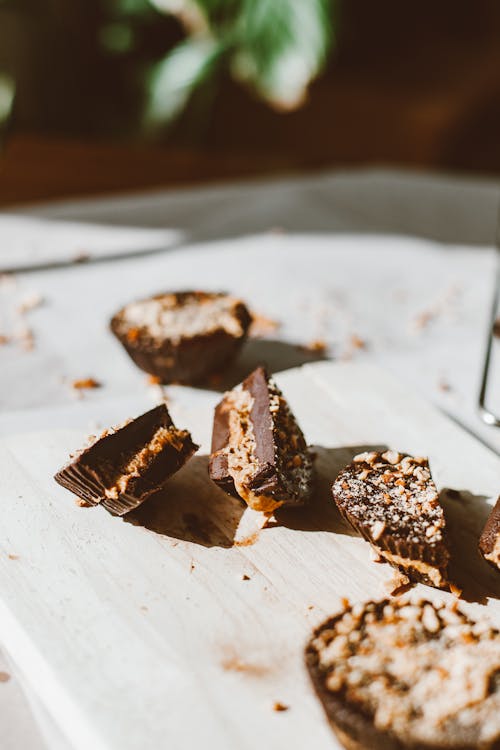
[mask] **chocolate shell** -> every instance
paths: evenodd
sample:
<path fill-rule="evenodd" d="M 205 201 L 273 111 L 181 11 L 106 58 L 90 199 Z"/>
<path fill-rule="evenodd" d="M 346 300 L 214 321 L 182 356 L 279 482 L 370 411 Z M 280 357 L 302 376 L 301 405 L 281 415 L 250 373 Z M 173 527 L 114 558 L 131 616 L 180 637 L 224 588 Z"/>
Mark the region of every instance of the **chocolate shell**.
<path fill-rule="evenodd" d="M 490 514 L 480 537 L 479 544 L 479 551 L 485 559 L 491 565 L 498 570 L 500 570 L 500 497 L 496 503 Z"/>
<path fill-rule="evenodd" d="M 263 368 L 259 367 L 247 377 L 243 383 L 227 393 L 215 409 L 209 474 L 212 480 L 228 493 L 241 497 L 251 507 L 262 512 L 270 512 L 282 505 L 299 505 L 306 501 L 312 492 L 313 482 L 313 462 L 303 434 L 282 393 Z"/>
<path fill-rule="evenodd" d="M 500 668 L 500 634 L 488 621 L 471 619 L 457 607 L 424 601 L 386 600 L 350 606 L 318 627 L 306 648 L 305 659 L 312 682 L 329 722 L 343 746 L 351 750 L 469 750 L 481 747 L 492 749 L 500 747 L 500 683 L 497 678 Z"/>
<path fill-rule="evenodd" d="M 117 429 L 105 433 L 73 458 L 71 462 L 55 475 L 55 480 L 90 505 L 101 505 L 113 515 L 121 516 L 136 508 L 165 485 L 169 478 L 180 469 L 198 448 L 193 442 L 188 431 L 176 429 L 165 405 L 160 405 Z"/>
<path fill-rule="evenodd" d="M 427 459 L 398 453 L 394 451 L 362 453 L 347 467 L 341 471 L 332 487 L 333 498 L 341 514 L 357 532 L 369 541 L 381 558 L 403 572 L 413 581 L 420 581 L 441 588 L 448 588 L 447 571 L 450 557 L 444 513 L 439 501 L 437 491 L 431 476 Z"/>
<path fill-rule="evenodd" d="M 244 303 L 239 299 L 225 294 L 188 291 L 157 295 L 125 306 L 112 317 L 110 325 L 112 331 L 138 367 L 157 378 L 162 383 L 174 383 L 195 384 L 205 381 L 209 376 L 223 371 L 237 355 L 246 338 L 252 318 Z"/>

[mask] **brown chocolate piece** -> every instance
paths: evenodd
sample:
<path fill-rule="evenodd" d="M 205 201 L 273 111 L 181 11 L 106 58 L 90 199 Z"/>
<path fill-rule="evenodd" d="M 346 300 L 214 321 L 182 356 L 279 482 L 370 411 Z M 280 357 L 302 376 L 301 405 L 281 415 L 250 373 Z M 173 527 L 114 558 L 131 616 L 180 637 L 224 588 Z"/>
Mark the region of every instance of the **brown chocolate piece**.
<path fill-rule="evenodd" d="M 138 507 L 151 495 L 163 487 L 169 478 L 182 467 L 198 448 L 193 442 L 189 431 L 176 429 L 165 405 L 160 405 L 117 429 L 106 432 L 88 447 L 79 452 L 70 463 L 58 472 L 54 477 L 57 482 L 91 505 L 103 505 L 111 514 L 121 516 Z"/>
<path fill-rule="evenodd" d="M 500 749 L 500 633 L 485 620 L 473 620 L 456 607 L 422 600 L 414 602 L 405 598 L 347 606 L 344 611 L 327 621 L 316 630 L 306 649 L 306 662 L 315 690 L 323 705 L 326 715 L 340 742 L 350 750 L 472 750 L 476 748 Z"/>
<path fill-rule="evenodd" d="M 259 367 L 247 377 L 243 383 L 227 393 L 215 409 L 209 472 L 211 479 L 229 493 L 240 497 L 251 507 L 262 512 L 270 512 L 282 505 L 300 505 L 311 495 L 313 483 L 313 468 L 312 459 L 302 432 L 281 392 L 263 368 Z"/>
<path fill-rule="evenodd" d="M 488 518 L 479 540 L 479 550 L 483 557 L 496 569 L 500 570 L 500 497 L 499 497 Z"/>
<path fill-rule="evenodd" d="M 235 357 L 246 338 L 251 316 L 243 302 L 235 297 L 220 293 L 207 293 L 199 291 L 187 291 L 159 295 L 126 305 L 112 319 L 110 325 L 112 331 L 138 367 L 156 377 L 163 383 L 175 382 L 188 384 L 201 382 L 211 375 L 222 371 Z"/>
<path fill-rule="evenodd" d="M 440 588 L 448 587 L 447 570 L 450 557 L 443 510 L 439 502 L 437 490 L 431 476 L 427 459 L 388 451 L 361 454 L 341 472 L 332 486 L 333 497 L 340 512 L 353 528 L 368 540 L 382 558 L 403 572 L 413 581 L 421 581 Z"/>

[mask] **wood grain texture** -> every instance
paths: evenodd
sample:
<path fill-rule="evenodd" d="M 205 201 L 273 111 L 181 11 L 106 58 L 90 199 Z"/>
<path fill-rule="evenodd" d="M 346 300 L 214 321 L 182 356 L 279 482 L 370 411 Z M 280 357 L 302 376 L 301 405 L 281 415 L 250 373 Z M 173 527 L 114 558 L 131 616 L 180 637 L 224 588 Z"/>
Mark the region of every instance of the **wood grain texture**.
<path fill-rule="evenodd" d="M 101 509 L 78 509 L 70 495 L 53 483 L 52 474 L 81 442 L 86 430 L 81 411 L 73 429 L 57 429 L 2 438 L 0 454 L 0 491 L 2 499 L 0 562 L 0 637 L 78 750 L 155 750 L 159 747 L 237 749 L 258 747 L 301 749 L 313 742 L 318 750 L 337 747 L 312 691 L 303 664 L 303 647 L 312 628 L 340 606 L 340 598 L 378 598 L 384 595 L 383 583 L 393 577 L 391 568 L 371 562 L 368 545 L 345 527 L 330 499 L 329 485 L 339 471 L 361 447 L 388 445 L 401 450 L 429 455 L 438 487 L 463 491 L 459 498 L 449 493 L 445 499 L 459 560 L 453 571 L 471 601 L 463 606 L 478 609 L 483 601 L 500 624 L 499 577 L 476 554 L 477 531 L 499 489 L 500 460 L 448 419 L 379 370 L 353 364 L 318 363 L 277 376 L 311 444 L 317 445 L 318 489 L 308 509 L 278 512 L 275 521 L 246 542 L 233 543 L 243 508 L 207 480 L 206 459 L 212 410 L 218 394 L 178 390 L 171 411 L 176 422 L 191 429 L 195 440 L 203 445 L 198 455 L 172 481 L 168 489 L 126 522 L 114 518 Z M 452 596 L 421 586 L 427 596 L 444 598 Z M 291 708 L 280 713 L 272 709 L 276 700 Z M 67 409 L 69 427 L 74 418 Z"/>

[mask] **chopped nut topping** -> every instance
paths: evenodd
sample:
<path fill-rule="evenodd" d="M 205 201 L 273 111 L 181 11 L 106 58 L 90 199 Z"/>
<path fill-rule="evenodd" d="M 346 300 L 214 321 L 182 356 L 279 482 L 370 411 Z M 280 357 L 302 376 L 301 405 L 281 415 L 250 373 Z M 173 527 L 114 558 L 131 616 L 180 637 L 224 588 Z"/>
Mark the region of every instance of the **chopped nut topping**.
<path fill-rule="evenodd" d="M 484 619 L 471 620 L 455 605 L 448 606 L 420 600 L 412 601 L 406 597 L 357 605 L 344 611 L 317 632 L 310 645 L 310 653 L 314 655 L 326 690 L 338 694 L 341 700 L 370 718 L 377 729 L 387 731 L 403 746 L 450 746 L 451 737 L 459 737 L 463 745 L 469 747 L 493 747 L 500 739 L 500 633 Z"/>

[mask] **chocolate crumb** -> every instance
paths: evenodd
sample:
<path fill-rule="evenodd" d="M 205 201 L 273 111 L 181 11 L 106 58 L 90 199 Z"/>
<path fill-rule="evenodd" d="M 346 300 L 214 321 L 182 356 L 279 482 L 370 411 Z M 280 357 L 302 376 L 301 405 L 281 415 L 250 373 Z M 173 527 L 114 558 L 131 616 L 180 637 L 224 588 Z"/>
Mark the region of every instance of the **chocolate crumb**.
<path fill-rule="evenodd" d="M 8 344 L 10 341 L 10 337 L 0 334 L 0 346 Z"/>
<path fill-rule="evenodd" d="M 11 678 L 11 676 L 9 673 L 2 671 L 0 673 L 0 683 L 4 683 L 8 682 Z"/>
<path fill-rule="evenodd" d="M 278 701 L 273 704 L 273 710 L 276 712 L 283 712 L 289 710 L 289 706 Z"/>
<path fill-rule="evenodd" d="M 247 574 L 243 574 L 242 576 L 242 580 L 245 581 L 251 580 L 249 576 Z"/>
<path fill-rule="evenodd" d="M 500 338 L 500 318 L 497 318 L 494 323 L 493 326 L 493 335 L 498 338 Z"/>
<path fill-rule="evenodd" d="M 17 554 L 11 553 L 9 554 L 8 555 L 8 559 L 13 560 L 18 560 L 19 558 L 19 556 Z"/>

